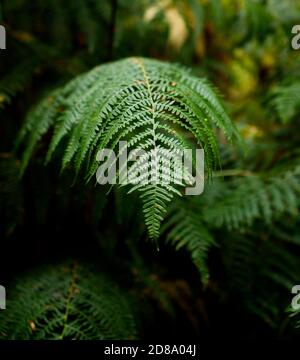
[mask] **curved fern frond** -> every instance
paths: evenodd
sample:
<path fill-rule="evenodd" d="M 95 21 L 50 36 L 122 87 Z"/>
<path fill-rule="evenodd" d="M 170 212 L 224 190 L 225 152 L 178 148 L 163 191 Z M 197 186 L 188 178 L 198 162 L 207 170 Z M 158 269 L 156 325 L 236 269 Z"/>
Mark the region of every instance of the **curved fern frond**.
<path fill-rule="evenodd" d="M 213 236 L 210 233 L 206 225 L 202 221 L 201 217 L 193 206 L 174 206 L 173 211 L 170 212 L 169 217 L 165 224 L 163 226 L 163 230 L 166 231 L 167 237 L 167 242 L 170 242 L 175 248 L 177 250 L 184 248 L 189 252 L 193 262 L 201 274 L 201 279 L 204 285 L 208 283 L 209 277 L 209 270 L 207 264 L 207 259 L 208 251 L 215 243 Z"/>
<path fill-rule="evenodd" d="M 132 313 L 126 299 L 115 285 L 100 275 L 96 275 L 90 269 L 76 263 L 67 263 L 56 267 L 46 269 L 19 280 L 10 292 L 10 299 L 8 307 L 5 312 L 0 313 L 0 339 L 19 340 L 49 340 L 54 339 L 58 340 L 67 339 L 77 340 L 104 339 L 133 339 L 137 336 Z"/>
<path fill-rule="evenodd" d="M 238 136 L 236 129 L 224 110 L 211 86 L 205 80 L 194 77 L 184 68 L 155 60 L 143 58 L 130 58 L 100 66 L 76 78 L 64 87 L 57 90 L 40 104 L 29 115 L 20 136 L 20 140 L 28 144 L 23 156 L 22 170 L 24 170 L 37 143 L 50 127 L 54 125 L 54 132 L 47 156 L 49 161 L 58 145 L 65 140 L 65 150 L 62 162 L 63 169 L 73 161 L 77 172 L 88 162 L 87 180 L 94 176 L 99 165 L 95 155 L 102 149 L 116 149 L 118 142 L 125 139 L 128 143 L 128 150 L 139 148 L 152 157 L 151 165 L 142 156 L 135 167 L 129 167 L 128 174 L 133 173 L 138 168 L 142 174 L 140 183 L 134 186 L 134 190 L 140 191 L 146 222 L 150 237 L 156 239 L 159 235 L 160 222 L 164 217 L 168 204 L 175 194 L 181 194 L 176 187 L 184 185 L 178 181 L 168 184 L 163 181 L 165 177 L 163 163 L 168 151 L 179 151 L 186 148 L 185 141 L 191 134 L 199 146 L 204 149 L 206 170 L 208 174 L 220 164 L 218 144 L 215 129 L 219 127 L 223 131 L 227 139 L 232 140 Z"/>

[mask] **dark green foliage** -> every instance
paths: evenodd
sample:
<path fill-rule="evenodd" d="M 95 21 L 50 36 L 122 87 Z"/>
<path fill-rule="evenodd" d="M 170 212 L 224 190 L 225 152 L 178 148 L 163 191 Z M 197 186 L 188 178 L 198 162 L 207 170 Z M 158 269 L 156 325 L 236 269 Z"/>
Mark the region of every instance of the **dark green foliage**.
<path fill-rule="evenodd" d="M 275 108 L 277 112 L 279 117 L 283 122 L 287 122 L 291 120 L 296 114 L 300 112 L 300 100 L 299 96 L 300 90 L 300 81 L 294 81 L 289 85 L 284 85 L 276 87 L 273 91 L 273 96 L 272 104 Z"/>
<path fill-rule="evenodd" d="M 287 306 L 291 300 L 290 291 L 293 286 L 298 280 L 298 271 L 300 264 L 299 258 L 290 251 L 291 247 L 284 242 L 274 241 L 270 234 L 265 234 L 258 238 L 252 232 L 240 234 L 225 239 L 225 243 L 222 248 L 227 277 L 225 284 L 230 287 L 231 292 L 236 295 L 236 300 L 240 302 L 239 306 L 244 306 L 251 312 L 273 327 L 277 327 L 281 319 L 284 315 L 284 307 L 278 307 L 277 303 L 281 302 Z M 284 296 L 280 295 L 279 289 L 287 295 Z M 260 285 L 265 283 L 265 287 Z"/>
<path fill-rule="evenodd" d="M 203 283 L 207 285 L 209 278 L 209 270 L 207 264 L 207 254 L 211 246 L 215 245 L 215 241 L 203 221 L 197 208 L 195 201 L 189 201 L 188 203 L 180 202 L 177 207 L 175 205 L 168 220 L 164 225 L 167 234 L 166 241 L 169 242 L 178 250 L 183 247 L 190 253 L 192 260 L 200 272 Z"/>
<path fill-rule="evenodd" d="M 200 270 L 206 273 L 204 260 L 208 249 L 214 244 L 213 237 L 209 234 L 208 229 L 226 228 L 230 231 L 245 231 L 258 221 L 269 226 L 287 215 L 296 219 L 299 215 L 300 176 L 299 169 L 299 159 L 268 174 L 255 175 L 250 172 L 241 177 L 228 182 L 224 180 L 215 179 L 212 186 L 208 186 L 201 199 L 192 197 L 178 200 L 173 206 L 169 219 L 163 227 L 167 232 L 167 238 L 178 248 L 183 246 L 187 248 Z"/>
<path fill-rule="evenodd" d="M 36 67 L 36 62 L 31 60 L 25 61 L 21 63 L 15 68 L 13 72 L 8 74 L 1 80 L 0 85 L 0 104 L 1 108 L 6 102 L 10 102 L 12 97 L 16 95 L 18 92 L 22 91 L 29 81 L 33 75 L 34 71 Z"/>
<path fill-rule="evenodd" d="M 231 182 L 228 187 L 224 187 L 222 193 L 216 202 L 214 206 L 205 210 L 204 215 L 206 221 L 218 227 L 226 226 L 229 230 L 236 229 L 240 229 L 251 226 L 255 220 L 265 221 L 266 223 L 270 224 L 284 214 L 288 214 L 295 217 L 299 215 L 300 177 L 300 167 L 299 166 L 285 168 L 276 176 L 269 175 L 261 176 L 251 175 L 245 178 L 243 177 Z"/>
<path fill-rule="evenodd" d="M 19 340 L 37 340 L 41 339 L 54 340 L 68 339 L 72 340 L 109 339 L 134 339 L 136 335 L 135 324 L 128 300 L 116 285 L 97 272 L 92 267 L 69 262 L 61 265 L 42 269 L 25 277 L 20 278 L 9 292 L 9 303 L 6 311 L 0 314 L 0 339 Z"/>
<path fill-rule="evenodd" d="M 3 158 L 0 158 L 0 201 L 1 203 L 0 216 L 2 220 L 1 222 L 0 231 L 1 236 L 8 236 L 13 233 L 18 225 L 21 221 L 22 217 L 23 203 L 23 198 L 22 187 L 18 179 L 20 167 L 18 161 L 9 154 L 3 154 Z"/>

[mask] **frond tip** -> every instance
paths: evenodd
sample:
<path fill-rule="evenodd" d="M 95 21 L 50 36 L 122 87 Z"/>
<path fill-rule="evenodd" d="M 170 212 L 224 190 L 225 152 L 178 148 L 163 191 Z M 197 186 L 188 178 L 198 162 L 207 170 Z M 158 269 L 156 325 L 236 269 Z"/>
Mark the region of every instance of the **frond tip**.
<path fill-rule="evenodd" d="M 64 140 L 65 148 L 62 163 L 62 169 L 72 162 L 77 172 L 83 167 L 84 162 L 88 159 L 87 180 L 94 176 L 99 165 L 96 154 L 103 149 L 115 149 L 120 140 L 128 142 L 128 150 L 137 148 L 147 153 L 159 153 L 166 154 L 166 150 L 181 151 L 187 148 L 187 140 L 193 137 L 198 145 L 205 153 L 205 169 L 208 174 L 219 165 L 219 152 L 215 129 L 221 129 L 229 141 L 237 137 L 237 131 L 224 110 L 211 86 L 205 80 L 194 77 L 185 69 L 179 66 L 145 58 L 129 58 L 112 63 L 104 64 L 80 76 L 56 91 L 43 101 L 29 114 L 19 139 L 27 145 L 23 156 L 22 169 L 23 172 L 37 144 L 50 127 L 54 126 L 54 132 L 47 156 L 47 161 L 50 160 L 58 145 Z M 146 223 L 151 238 L 158 238 L 160 223 L 174 194 L 180 194 L 176 187 L 184 185 L 179 182 L 168 184 L 159 181 L 149 184 L 147 181 L 133 187 L 141 192 Z M 148 167 L 140 160 L 140 169 L 146 169 L 150 179 L 157 177 L 157 170 L 161 179 L 165 176 L 159 163 Z"/>

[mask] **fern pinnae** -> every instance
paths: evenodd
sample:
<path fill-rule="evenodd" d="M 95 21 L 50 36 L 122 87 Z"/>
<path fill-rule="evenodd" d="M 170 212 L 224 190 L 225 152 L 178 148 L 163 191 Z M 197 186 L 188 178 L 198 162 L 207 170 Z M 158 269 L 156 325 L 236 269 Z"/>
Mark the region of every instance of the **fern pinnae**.
<path fill-rule="evenodd" d="M 128 297 L 108 279 L 98 272 L 94 267 L 72 262 L 67 262 L 62 264 L 35 272 L 30 277 L 25 276 L 11 288 L 11 306 L 5 315 L 0 314 L 0 335 L 0 339 L 19 340 L 53 340 L 69 339 L 74 340 L 94 340 L 131 339 L 136 337 L 135 323 L 132 310 L 129 304 Z"/>
<path fill-rule="evenodd" d="M 73 161 L 77 174 L 87 159 L 86 174 L 87 181 L 94 176 L 99 165 L 95 154 L 105 148 L 115 149 L 119 141 L 126 140 L 130 149 L 137 146 L 151 156 L 151 166 L 147 167 L 144 158 L 140 159 L 132 168 L 131 174 L 140 167 L 144 172 L 149 171 L 149 178 L 143 173 L 142 184 L 134 184 L 131 188 L 140 192 L 146 224 L 151 238 L 158 238 L 160 223 L 166 213 L 168 205 L 175 195 L 182 194 L 176 189 L 184 185 L 178 176 L 174 176 L 174 183 L 166 184 L 168 151 L 182 151 L 187 147 L 186 132 L 192 135 L 205 152 L 205 165 L 208 176 L 220 161 L 219 153 L 215 129 L 220 128 L 228 139 L 232 139 L 236 134 L 234 125 L 230 121 L 209 84 L 203 80 L 195 78 L 181 67 L 146 58 L 129 58 L 97 67 L 86 74 L 81 75 L 55 92 L 55 102 L 53 106 L 38 105 L 37 110 L 30 114 L 25 124 L 26 134 L 30 133 L 31 139 L 23 163 L 24 169 L 32 152 L 41 137 L 52 125 L 55 129 L 46 158 L 48 162 L 62 140 L 67 140 L 62 162 L 62 169 Z M 33 135 L 35 125 L 40 129 L 37 134 Z M 39 113 L 44 112 L 41 120 Z"/>
<path fill-rule="evenodd" d="M 192 205 L 188 208 L 183 206 L 184 204 L 180 203 L 175 203 L 169 216 L 163 227 L 163 231 L 167 237 L 167 241 L 173 244 L 177 250 L 184 248 L 189 252 L 193 262 L 199 271 L 203 284 L 207 285 L 210 276 L 206 258 L 211 247 L 216 245 L 214 239 L 206 227 L 202 222 L 200 214 L 196 212 Z"/>

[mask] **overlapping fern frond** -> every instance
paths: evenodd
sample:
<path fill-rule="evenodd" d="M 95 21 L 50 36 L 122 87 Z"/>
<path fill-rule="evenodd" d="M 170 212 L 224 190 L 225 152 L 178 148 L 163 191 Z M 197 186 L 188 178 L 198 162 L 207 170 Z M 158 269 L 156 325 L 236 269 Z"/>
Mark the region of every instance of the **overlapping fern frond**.
<path fill-rule="evenodd" d="M 200 273 L 203 284 L 207 284 L 209 277 L 209 270 L 207 264 L 207 259 L 208 251 L 211 246 L 215 245 L 215 241 L 206 224 L 204 224 L 201 216 L 197 208 L 196 202 L 191 199 L 186 206 L 174 206 L 172 211 L 171 211 L 168 219 L 164 225 L 163 228 L 167 235 L 167 242 L 170 242 L 174 246 L 176 250 L 183 248 L 187 250 Z"/>
<path fill-rule="evenodd" d="M 67 263 L 59 266 L 48 268 L 21 279 L 16 283 L 14 288 L 9 293 L 10 299 L 6 311 L 0 313 L 0 339 L 21 340 L 36 340 L 41 339 L 54 340 L 70 339 L 74 340 L 109 339 L 135 339 L 136 331 L 133 316 L 126 298 L 115 285 L 101 275 L 97 275 L 87 267 L 76 263 Z"/>
<path fill-rule="evenodd" d="M 286 215 L 296 220 L 299 213 L 300 203 L 299 199 L 300 191 L 300 173 L 299 160 L 295 160 L 291 165 L 283 167 L 274 174 L 266 176 L 260 175 L 255 175 L 234 179 L 228 182 L 220 179 L 215 179 L 213 186 L 208 187 L 201 198 L 186 197 L 178 199 L 174 204 L 167 220 L 163 227 L 167 238 L 177 249 L 184 247 L 191 256 L 201 275 L 204 284 L 209 280 L 209 270 L 206 262 L 207 254 L 211 247 L 220 244 L 215 242 L 214 231 L 220 229 L 232 233 L 250 230 L 255 222 L 267 228 Z M 249 251 L 248 246 L 254 251 L 250 240 L 246 237 L 236 241 L 234 247 L 237 255 L 244 258 L 241 262 L 246 266 L 247 255 L 251 259 L 252 255 Z M 238 271 L 234 278 L 238 280 L 240 275 L 247 275 L 247 271 L 243 272 Z M 275 236 L 283 236 L 281 232 Z M 299 243 L 294 239 L 295 244 Z"/>
<path fill-rule="evenodd" d="M 251 225 L 257 220 L 269 223 L 284 214 L 289 214 L 295 217 L 299 212 L 300 178 L 300 169 L 298 165 L 285 169 L 278 174 L 269 177 L 265 177 L 256 175 L 241 178 L 231 181 L 227 189 L 225 187 L 221 198 L 211 207 L 204 210 L 203 215 L 206 221 L 214 226 L 219 227 L 225 225 L 229 230 L 244 228 Z"/>
<path fill-rule="evenodd" d="M 167 158 L 167 153 L 181 151 L 186 148 L 187 138 L 192 136 L 205 153 L 206 170 L 208 174 L 219 164 L 219 152 L 215 129 L 220 128 L 230 141 L 238 137 L 236 129 L 227 115 L 210 85 L 205 80 L 194 77 L 186 70 L 178 66 L 144 58 L 130 58 L 100 66 L 78 77 L 63 87 L 53 92 L 31 111 L 20 134 L 20 140 L 26 144 L 22 164 L 23 172 L 40 138 L 53 126 L 54 132 L 46 160 L 50 160 L 58 145 L 64 141 L 65 150 L 62 162 L 63 169 L 72 162 L 78 172 L 87 164 L 87 179 L 91 179 L 95 174 L 99 164 L 96 158 L 97 151 L 105 148 L 116 149 L 120 140 L 127 140 L 129 150 L 138 148 L 151 155 L 151 164 L 145 160 L 145 156 L 141 156 L 138 163 L 128 168 L 128 174 L 140 171 L 141 181 L 130 189 L 140 191 L 145 219 L 151 238 L 158 238 L 160 222 L 164 218 L 168 204 L 175 194 L 181 195 L 177 187 L 184 184 L 179 181 L 169 184 L 164 181 L 164 166 L 161 166 L 161 159 Z"/>

